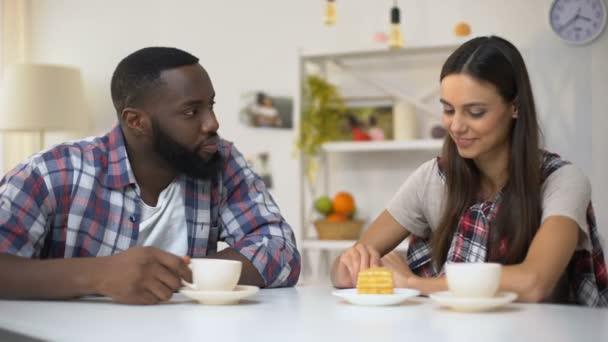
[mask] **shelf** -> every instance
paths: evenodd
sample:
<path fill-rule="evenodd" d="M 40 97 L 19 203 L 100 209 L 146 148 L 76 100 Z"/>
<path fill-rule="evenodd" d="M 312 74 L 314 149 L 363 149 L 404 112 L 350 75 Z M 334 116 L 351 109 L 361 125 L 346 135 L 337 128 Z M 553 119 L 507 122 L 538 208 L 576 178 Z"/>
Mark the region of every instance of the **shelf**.
<path fill-rule="evenodd" d="M 322 150 L 327 153 L 338 152 L 358 152 L 381 151 L 438 151 L 442 149 L 443 139 L 418 139 L 420 140 L 396 141 L 376 141 L 346 142 L 338 142 L 326 143 L 322 145 Z"/>
<path fill-rule="evenodd" d="M 331 250 L 340 251 L 349 248 L 357 241 L 353 240 L 313 240 L 309 239 L 302 241 L 302 248 L 312 250 Z M 401 251 L 407 251 L 408 240 L 406 240 L 396 247 L 396 250 Z"/>
<path fill-rule="evenodd" d="M 354 50 L 346 51 L 342 50 L 338 51 L 301 51 L 301 56 L 306 59 L 315 61 L 316 60 L 322 60 L 330 58 L 345 59 L 369 59 L 381 57 L 409 56 L 416 55 L 421 55 L 425 57 L 432 54 L 439 53 L 451 52 L 458 46 L 452 45 L 439 45 L 435 46 L 412 46 L 394 50 L 388 49 L 376 49 Z"/>

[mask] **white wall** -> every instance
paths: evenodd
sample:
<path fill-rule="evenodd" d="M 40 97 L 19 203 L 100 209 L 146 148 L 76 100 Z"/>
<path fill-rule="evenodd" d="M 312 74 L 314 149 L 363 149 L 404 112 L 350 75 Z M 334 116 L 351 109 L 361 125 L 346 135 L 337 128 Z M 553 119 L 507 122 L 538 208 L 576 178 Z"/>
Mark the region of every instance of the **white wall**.
<path fill-rule="evenodd" d="M 391 0 L 354 0 L 337 2 L 339 19 L 336 27 L 326 28 L 321 23 L 324 1 L 256 0 L 210 1 L 194 0 L 188 1 L 134 0 L 126 1 L 30 0 L 29 57 L 34 62 L 62 63 L 80 66 L 83 70 L 89 98 L 93 107 L 96 127 L 99 133 L 109 128 L 114 119 L 109 93 L 109 82 L 113 69 L 120 59 L 136 49 L 150 45 L 167 45 L 179 47 L 198 55 L 212 77 L 217 93 L 217 108 L 222 135 L 234 141 L 245 154 L 271 150 L 276 188 L 274 193 L 287 219 L 296 226 L 299 221 L 297 185 L 297 162 L 292 157 L 294 134 L 290 131 L 255 130 L 241 126 L 237 119 L 240 93 L 254 89 L 262 89 L 274 94 L 293 94 L 296 90 L 296 58 L 298 48 L 323 49 L 351 49 L 381 47 L 371 39 L 374 32 L 386 30 Z M 605 111 L 608 106 L 608 65 L 608 32 L 590 46 L 574 47 L 563 44 L 551 31 L 547 22 L 551 0 L 462 0 L 458 1 L 428 0 L 423 1 L 405 0 L 400 3 L 406 44 L 425 45 L 453 43 L 452 28 L 457 21 L 466 20 L 471 24 L 475 35 L 497 34 L 509 39 L 523 50 L 529 66 L 548 147 L 576 163 L 592 178 L 596 210 L 604 236 L 608 235 L 608 186 L 604 178 L 608 164 L 604 150 L 607 145 L 606 131 L 608 124 Z"/>

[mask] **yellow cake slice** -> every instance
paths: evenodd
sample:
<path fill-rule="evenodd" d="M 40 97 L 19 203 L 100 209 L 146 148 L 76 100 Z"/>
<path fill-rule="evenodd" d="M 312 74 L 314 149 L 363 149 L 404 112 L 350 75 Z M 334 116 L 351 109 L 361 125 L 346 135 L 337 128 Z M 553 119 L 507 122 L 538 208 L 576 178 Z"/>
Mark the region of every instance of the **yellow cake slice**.
<path fill-rule="evenodd" d="M 359 272 L 357 280 L 357 294 L 392 294 L 394 286 L 392 273 L 387 267 L 375 267 L 366 269 Z"/>

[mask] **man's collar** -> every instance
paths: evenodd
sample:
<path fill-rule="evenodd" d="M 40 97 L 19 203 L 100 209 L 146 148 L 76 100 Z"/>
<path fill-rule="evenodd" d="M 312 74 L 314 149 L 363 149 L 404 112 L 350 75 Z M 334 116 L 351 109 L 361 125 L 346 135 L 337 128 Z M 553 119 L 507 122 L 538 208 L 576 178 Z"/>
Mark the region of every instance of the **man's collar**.
<path fill-rule="evenodd" d="M 107 163 L 103 166 L 107 169 L 103 181 L 103 185 L 108 188 L 117 189 L 123 188 L 132 184 L 136 184 L 136 180 L 128 158 L 124 136 L 119 123 L 116 123 L 109 133 L 103 139 L 106 144 L 107 152 Z"/>

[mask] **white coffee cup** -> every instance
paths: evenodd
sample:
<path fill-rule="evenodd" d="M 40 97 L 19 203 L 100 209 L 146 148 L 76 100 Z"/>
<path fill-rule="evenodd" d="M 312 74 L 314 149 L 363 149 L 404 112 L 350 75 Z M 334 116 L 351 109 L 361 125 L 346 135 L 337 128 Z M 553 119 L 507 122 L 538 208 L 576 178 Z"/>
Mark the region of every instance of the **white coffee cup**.
<path fill-rule="evenodd" d="M 483 263 L 446 263 L 445 268 L 449 290 L 453 295 L 461 297 L 493 297 L 498 291 L 502 269 L 502 265 L 498 263 Z"/>
<path fill-rule="evenodd" d="M 232 291 L 236 286 L 241 275 L 242 261 L 218 259 L 209 259 L 197 258 L 190 260 L 189 266 L 192 271 L 193 282 L 191 283 L 182 280 L 183 285 L 193 290 L 202 291 Z"/>

